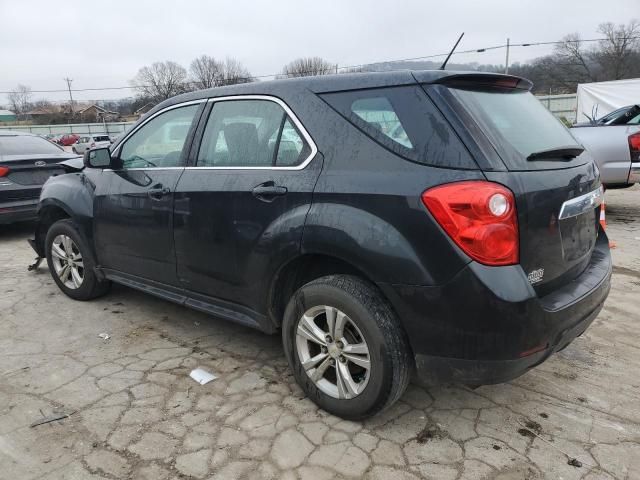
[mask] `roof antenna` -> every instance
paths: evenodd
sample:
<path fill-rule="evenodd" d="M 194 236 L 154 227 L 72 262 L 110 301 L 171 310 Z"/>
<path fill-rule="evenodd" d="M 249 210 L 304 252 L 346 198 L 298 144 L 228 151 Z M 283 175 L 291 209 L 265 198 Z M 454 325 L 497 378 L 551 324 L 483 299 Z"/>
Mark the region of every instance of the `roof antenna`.
<path fill-rule="evenodd" d="M 455 44 L 444 61 L 439 70 L 445 70 L 446 65 L 460 42 L 464 35 L 463 31 Z"/>

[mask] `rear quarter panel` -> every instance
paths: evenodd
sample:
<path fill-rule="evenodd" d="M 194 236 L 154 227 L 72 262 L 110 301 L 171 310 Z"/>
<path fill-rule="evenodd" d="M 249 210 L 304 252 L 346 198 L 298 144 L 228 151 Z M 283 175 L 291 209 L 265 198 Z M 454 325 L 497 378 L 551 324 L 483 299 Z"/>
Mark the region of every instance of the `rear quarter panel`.
<path fill-rule="evenodd" d="M 485 178 L 479 170 L 459 170 L 432 167 L 405 160 L 376 143 L 316 97 L 322 108 L 316 108 L 315 115 L 304 116 L 304 105 L 300 115 L 325 158 L 324 166 L 315 188 L 312 205 L 305 224 L 301 253 L 316 253 L 337 257 L 360 269 L 373 281 L 417 285 L 434 285 L 447 282 L 470 261 L 442 231 L 421 201 L 421 194 L 430 187 L 449 182 Z"/>

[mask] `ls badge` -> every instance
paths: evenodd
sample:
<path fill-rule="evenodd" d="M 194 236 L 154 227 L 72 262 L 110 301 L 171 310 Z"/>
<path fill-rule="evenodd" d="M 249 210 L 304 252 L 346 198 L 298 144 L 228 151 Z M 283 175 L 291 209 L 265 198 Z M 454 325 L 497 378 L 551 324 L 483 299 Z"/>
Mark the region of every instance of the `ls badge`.
<path fill-rule="evenodd" d="M 544 270 L 545 269 L 541 268 L 540 269 L 534 270 L 530 272 L 527 276 L 529 283 L 532 284 L 539 283 L 543 278 L 544 274 Z"/>

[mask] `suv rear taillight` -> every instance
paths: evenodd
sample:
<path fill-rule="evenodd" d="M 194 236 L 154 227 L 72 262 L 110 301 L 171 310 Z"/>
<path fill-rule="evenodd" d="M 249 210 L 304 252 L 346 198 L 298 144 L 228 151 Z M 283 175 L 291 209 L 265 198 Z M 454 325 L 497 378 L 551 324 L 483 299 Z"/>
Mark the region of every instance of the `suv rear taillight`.
<path fill-rule="evenodd" d="M 10 171 L 9 167 L 4 166 L 0 166 L 0 177 L 4 177 L 7 176 Z"/>
<path fill-rule="evenodd" d="M 96 146 L 95 142 L 92 142 L 90 146 L 90 148 L 94 148 Z"/>
<path fill-rule="evenodd" d="M 628 139 L 630 154 L 632 162 L 636 162 L 640 161 L 640 131 L 629 136 Z"/>
<path fill-rule="evenodd" d="M 422 201 L 439 224 L 458 246 L 471 258 L 483 264 L 493 266 L 511 265 L 519 263 L 519 238 L 515 202 L 512 192 L 502 185 L 486 181 L 465 181 L 437 186 L 422 193 Z"/>

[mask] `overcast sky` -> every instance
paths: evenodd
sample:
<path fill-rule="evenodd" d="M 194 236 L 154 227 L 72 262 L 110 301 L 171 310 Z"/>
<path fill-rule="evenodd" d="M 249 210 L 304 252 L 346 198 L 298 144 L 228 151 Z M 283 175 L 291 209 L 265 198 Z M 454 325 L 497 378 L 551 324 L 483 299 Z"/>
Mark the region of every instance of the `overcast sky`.
<path fill-rule="evenodd" d="M 640 18 L 639 0 L 451 0 L 447 1 L 407 0 L 273 0 L 269 1 L 227 0 L 206 1 L 126 0 L 90 1 L 0 0 L 0 92 L 9 91 L 21 82 L 34 90 L 65 89 L 64 77 L 73 78 L 73 89 L 127 86 L 141 66 L 157 61 L 173 60 L 187 67 L 194 57 L 205 54 L 220 58 L 231 56 L 243 62 L 254 76 L 278 72 L 286 62 L 301 56 L 320 56 L 341 66 L 429 55 L 448 51 L 461 31 L 467 32 L 459 49 L 480 48 L 504 43 L 508 36 L 513 43 L 558 40 L 567 33 L 578 32 L 585 38 L 594 38 L 600 22 L 626 23 L 633 18 Z M 504 63 L 504 50 L 455 57 L 456 62 Z M 512 49 L 511 61 L 524 61 L 550 52 L 550 47 L 522 47 Z M 76 93 L 75 98 L 108 99 L 133 95 L 129 90 Z M 34 93 L 34 98 L 65 99 L 66 94 Z M 6 94 L 0 93 L 0 104 L 6 103 Z"/>

